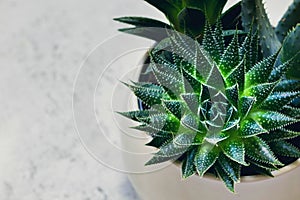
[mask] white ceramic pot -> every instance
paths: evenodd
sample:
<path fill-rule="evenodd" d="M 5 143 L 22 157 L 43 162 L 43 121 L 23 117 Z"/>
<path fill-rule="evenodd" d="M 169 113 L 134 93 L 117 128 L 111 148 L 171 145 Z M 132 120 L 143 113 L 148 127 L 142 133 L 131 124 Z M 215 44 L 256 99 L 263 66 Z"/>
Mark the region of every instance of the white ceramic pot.
<path fill-rule="evenodd" d="M 161 169 L 156 170 L 152 172 L 147 172 L 136 174 L 129 174 L 129 178 L 135 189 L 142 200 L 213 200 L 300 200 L 300 159 L 295 162 L 273 173 L 275 177 L 271 178 L 263 176 L 252 176 L 242 177 L 241 183 L 236 185 L 236 194 L 230 193 L 222 182 L 216 179 L 207 176 L 202 178 L 196 175 L 184 180 L 181 179 L 181 174 L 180 167 L 176 164 L 171 164 Z M 150 148 L 143 146 L 145 141 L 135 140 L 135 142 L 131 141 L 123 141 L 125 146 L 135 147 L 136 150 L 141 147 L 140 152 L 145 152 L 145 149 Z M 141 160 L 138 158 L 136 162 L 130 158 L 128 165 L 140 165 Z M 148 171 L 147 167 L 145 167 L 145 171 Z"/>

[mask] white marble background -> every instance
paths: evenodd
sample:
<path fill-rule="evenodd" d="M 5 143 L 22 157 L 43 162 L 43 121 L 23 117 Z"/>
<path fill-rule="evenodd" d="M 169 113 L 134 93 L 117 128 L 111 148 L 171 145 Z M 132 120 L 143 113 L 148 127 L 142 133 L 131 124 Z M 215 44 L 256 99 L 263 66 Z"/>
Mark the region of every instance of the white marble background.
<path fill-rule="evenodd" d="M 112 0 L 108 1 L 100 0 L 0 0 L 0 200 L 7 200 L 107 200 L 133 200 L 138 199 L 125 174 L 119 173 L 100 164 L 91 157 L 82 146 L 74 130 L 71 101 L 73 82 L 80 64 L 88 52 L 100 42 L 113 34 L 117 33 L 116 29 L 123 25 L 110 20 L 114 17 L 128 15 L 139 15 L 163 18 L 161 14 L 141 0 Z M 277 3 L 282 3 L 286 9 L 286 1 L 269 0 L 276 3 L 269 4 L 271 8 L 282 7 Z M 272 12 L 275 22 L 281 14 Z"/>

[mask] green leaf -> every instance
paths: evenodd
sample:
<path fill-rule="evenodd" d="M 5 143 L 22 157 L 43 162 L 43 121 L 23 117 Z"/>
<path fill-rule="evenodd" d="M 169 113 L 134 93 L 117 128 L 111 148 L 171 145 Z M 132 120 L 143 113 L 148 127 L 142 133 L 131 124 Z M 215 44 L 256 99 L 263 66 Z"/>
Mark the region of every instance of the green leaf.
<path fill-rule="evenodd" d="M 227 109 L 225 121 L 226 125 L 229 121 L 234 121 L 235 120 L 234 117 L 235 111 L 233 107 L 234 106 L 231 106 Z"/>
<path fill-rule="evenodd" d="M 222 129 L 222 127 L 215 127 L 211 125 L 209 128 L 207 133 L 205 139 L 212 144 L 217 144 L 222 141 L 227 139 L 230 135 L 230 133 L 226 131 L 223 132 Z"/>
<path fill-rule="evenodd" d="M 293 64 L 290 68 L 287 73 L 287 77 L 290 79 L 300 79 L 300 70 L 299 66 L 300 62 L 300 44 L 299 46 L 300 40 L 300 36 L 299 38 L 300 32 L 300 24 L 297 24 L 297 25 L 288 35 L 285 39 L 282 46 L 281 61 L 284 62 L 285 62 L 291 59 L 292 58 L 294 58 Z"/>
<path fill-rule="evenodd" d="M 187 72 L 185 71 L 187 70 L 182 70 L 182 71 L 184 78 L 184 82 L 185 80 L 184 84 L 186 93 L 195 93 L 200 95 L 202 92 L 202 85 L 200 81 L 200 80 L 197 79 L 197 77 L 192 75 L 191 73 Z"/>
<path fill-rule="evenodd" d="M 182 165 L 182 178 L 185 179 L 195 174 L 196 170 L 194 165 L 194 161 L 197 150 L 198 149 L 194 148 L 192 149 L 187 152 L 186 159 L 183 160 Z"/>
<path fill-rule="evenodd" d="M 299 91 L 300 89 L 300 81 L 296 80 L 283 80 L 279 82 L 274 89 L 275 92 L 282 92 Z"/>
<path fill-rule="evenodd" d="M 250 52 L 249 50 L 246 54 L 246 72 L 247 72 L 252 69 L 253 66 L 257 63 L 258 59 L 259 47 L 259 42 L 258 33 L 257 31 L 252 35 L 251 40 L 249 46 L 250 44 Z"/>
<path fill-rule="evenodd" d="M 268 110 L 279 111 L 283 107 L 289 103 L 294 99 L 297 97 L 300 97 L 300 92 L 278 92 L 271 94 L 260 106 L 260 108 Z"/>
<path fill-rule="evenodd" d="M 238 125 L 239 125 L 240 119 L 234 119 L 236 120 L 232 120 L 227 122 L 226 123 L 223 128 L 224 133 L 225 132 L 230 131 L 233 129 L 237 129 Z"/>
<path fill-rule="evenodd" d="M 300 150 L 296 147 L 288 142 L 280 140 L 280 141 L 273 142 L 269 143 L 269 145 L 274 153 L 278 155 L 285 156 L 285 157 L 289 157 L 300 158 Z"/>
<path fill-rule="evenodd" d="M 187 134 L 181 134 L 177 136 L 176 136 L 173 140 L 167 143 L 160 147 L 159 151 L 156 153 L 155 153 L 154 157 L 147 162 L 146 165 L 154 164 L 165 161 L 180 157 L 183 153 L 185 153 L 192 144 L 194 140 L 195 135 Z"/>
<path fill-rule="evenodd" d="M 178 14 L 178 21 L 180 29 L 181 31 L 182 29 L 184 33 L 194 38 L 198 36 L 203 32 L 206 18 L 205 19 L 205 15 L 203 11 L 189 8 L 183 8 Z"/>
<path fill-rule="evenodd" d="M 244 96 L 240 98 L 239 109 L 240 107 L 240 115 L 242 118 L 246 118 L 250 112 L 256 100 L 256 98 Z"/>
<path fill-rule="evenodd" d="M 183 92 L 184 92 L 184 87 L 182 77 L 182 75 L 177 71 L 172 68 L 168 67 L 164 65 L 156 64 L 152 63 L 152 68 L 155 76 L 160 85 L 175 94 L 178 95 Z"/>
<path fill-rule="evenodd" d="M 266 175 L 269 175 L 267 176 L 273 177 L 272 173 L 271 172 L 275 170 L 279 170 L 277 169 L 279 168 L 273 165 L 268 163 L 264 163 L 257 160 L 252 159 L 254 158 L 248 157 L 247 158 L 247 162 L 248 160 L 250 164 L 249 168 L 250 167 L 255 170 L 257 170 L 257 172 L 263 172 L 265 176 Z M 261 170 L 262 169 L 264 170 Z"/>
<path fill-rule="evenodd" d="M 183 60 L 187 63 L 194 65 L 196 63 L 194 63 L 196 55 L 196 50 L 200 50 L 200 52 L 202 51 L 199 43 L 198 43 L 193 39 L 186 35 L 175 31 L 170 31 L 168 32 L 171 43 L 171 47 L 173 55 L 173 57 L 175 56 L 180 59 L 180 63 L 182 59 Z"/>
<path fill-rule="evenodd" d="M 274 64 L 278 55 L 279 54 L 275 54 L 271 56 L 267 58 L 266 58 L 252 67 L 252 69 L 251 70 L 247 72 L 245 76 L 246 88 L 248 88 L 255 85 L 262 84 L 267 82 L 270 75 L 274 67 Z"/>
<path fill-rule="evenodd" d="M 139 36 L 145 38 L 157 41 L 161 41 L 162 40 L 168 36 L 166 30 L 161 28 L 145 27 L 135 27 L 131 28 L 124 28 L 118 29 L 118 31 L 133 35 Z"/>
<path fill-rule="evenodd" d="M 165 143 L 170 142 L 170 139 L 171 141 L 172 137 L 154 137 L 151 141 L 146 144 L 148 146 L 152 146 L 158 148 L 165 144 Z M 170 136 L 172 136 L 171 134 Z"/>
<path fill-rule="evenodd" d="M 175 155 L 171 157 L 163 156 L 158 156 L 154 155 L 149 161 L 145 163 L 146 166 L 149 165 L 157 164 L 168 161 L 172 161 L 177 159 L 181 156 L 177 155 Z"/>
<path fill-rule="evenodd" d="M 240 62 L 239 59 L 239 46 L 237 33 L 236 32 L 231 42 L 225 51 L 222 56 L 219 64 L 219 68 L 221 72 L 224 77 L 228 76 L 228 74 L 238 66 Z"/>
<path fill-rule="evenodd" d="M 148 121 L 145 122 L 149 125 L 148 126 L 155 128 L 154 129 L 166 131 L 171 132 L 177 132 L 180 125 L 180 121 L 174 116 L 170 114 L 156 114 L 150 116 Z"/>
<path fill-rule="evenodd" d="M 181 95 L 182 99 L 183 99 L 190 110 L 192 112 L 197 115 L 198 114 L 199 104 L 200 106 L 199 99 L 199 95 L 195 93 L 186 93 Z"/>
<path fill-rule="evenodd" d="M 118 18 L 114 18 L 114 20 L 120 22 L 132 25 L 139 27 L 155 27 L 166 28 L 170 29 L 172 27 L 167 24 L 163 22 L 149 18 L 141 17 L 122 17 Z"/>
<path fill-rule="evenodd" d="M 274 83 L 270 83 L 260 84 L 247 89 L 246 91 L 245 89 L 244 95 L 249 96 L 257 98 L 256 99 L 254 106 L 256 107 L 258 106 L 271 94 L 275 87 L 277 83 L 278 82 L 272 82 Z"/>
<path fill-rule="evenodd" d="M 177 33 L 178 32 L 171 32 L 170 35 L 171 40 L 172 44 L 171 47 L 172 49 L 173 57 L 180 57 L 180 64 L 185 72 L 189 74 L 189 75 L 197 78 L 202 82 L 207 82 L 211 75 L 214 67 L 215 67 L 212 59 L 210 55 L 203 49 L 198 42 L 185 35 Z"/>
<path fill-rule="evenodd" d="M 199 145 L 203 142 L 199 143 L 195 143 L 196 132 L 195 134 L 195 132 L 191 132 L 189 133 L 181 133 L 174 138 L 173 141 L 175 145 L 182 146 L 184 146 Z"/>
<path fill-rule="evenodd" d="M 300 108 L 298 108 L 290 106 L 284 106 L 280 111 L 280 113 L 282 113 L 290 117 L 296 118 L 300 118 Z"/>
<path fill-rule="evenodd" d="M 245 150 L 243 141 L 241 139 L 235 138 L 236 139 L 226 140 L 220 144 L 224 154 L 232 160 L 238 163 L 246 166 L 248 165 L 245 161 Z"/>
<path fill-rule="evenodd" d="M 294 58 L 291 58 L 291 59 L 278 66 L 275 67 L 272 71 L 270 75 L 269 80 L 271 82 L 277 81 L 284 77 L 289 69 L 293 67 L 294 65 Z"/>
<path fill-rule="evenodd" d="M 218 45 L 215 39 L 214 34 L 212 30 L 212 28 L 208 21 L 206 22 L 202 44 L 204 48 L 209 54 L 213 59 L 215 61 L 218 63 L 221 57 L 221 55 L 219 51 Z"/>
<path fill-rule="evenodd" d="M 252 119 L 248 119 L 243 121 L 239 132 L 239 136 L 247 138 L 248 137 L 250 137 L 264 133 L 268 132 L 259 124 L 254 120 Z"/>
<path fill-rule="evenodd" d="M 179 119 L 181 119 L 181 118 L 185 111 L 184 109 L 183 102 L 179 100 L 162 100 L 163 104 L 168 111 L 169 111 L 175 116 Z"/>
<path fill-rule="evenodd" d="M 196 72 L 200 74 L 204 83 L 207 83 L 211 77 L 214 72 L 216 72 L 213 70 L 217 68 L 216 67 L 211 58 L 203 49 L 199 49 L 197 48 L 195 49 L 196 55 L 195 60 Z M 219 76 L 219 73 L 218 74 Z"/>
<path fill-rule="evenodd" d="M 165 67 L 165 70 L 168 70 L 170 67 L 171 69 L 169 70 L 177 71 L 175 72 L 179 73 L 179 66 L 172 62 L 172 58 L 170 58 L 170 54 L 172 54 L 168 51 L 171 51 L 170 48 L 171 43 L 169 39 L 165 39 L 157 44 L 150 52 L 151 64 L 154 63 L 152 64 L 158 65 L 158 69 L 163 66 Z"/>
<path fill-rule="evenodd" d="M 240 164 L 236 163 L 237 162 L 232 161 L 225 156 L 224 154 L 220 154 L 218 159 L 218 163 L 227 175 L 228 176 L 235 182 L 239 182 L 240 180 L 241 167 Z"/>
<path fill-rule="evenodd" d="M 223 34 L 223 30 L 222 25 L 220 19 L 218 19 L 215 24 L 214 36 L 217 43 L 220 55 L 222 55 L 225 50 L 225 40 Z"/>
<path fill-rule="evenodd" d="M 219 70 L 216 65 L 213 65 L 213 67 L 209 77 L 208 78 L 206 82 L 206 84 L 212 88 L 213 88 L 219 91 L 224 91 L 225 89 L 225 83 L 223 78 Z"/>
<path fill-rule="evenodd" d="M 150 136 L 155 137 L 162 137 L 169 138 L 173 135 L 172 132 L 168 131 L 164 131 L 150 126 L 146 124 L 143 124 L 138 126 L 132 127 L 132 128 L 140 131 L 148 133 Z"/>
<path fill-rule="evenodd" d="M 270 131 L 270 130 L 274 130 L 288 125 L 293 123 L 297 122 L 297 120 L 293 118 L 287 116 L 277 112 L 271 111 L 259 111 L 261 112 L 256 112 L 256 113 L 251 115 L 253 119 L 259 123 L 263 128 Z"/>
<path fill-rule="evenodd" d="M 196 167 L 197 172 L 200 177 L 202 177 L 207 170 L 215 163 L 218 157 L 219 153 L 218 149 L 213 145 L 209 143 L 203 143 L 205 144 L 201 145 L 195 157 L 194 163 Z"/>
<path fill-rule="evenodd" d="M 270 22 L 264 7 L 262 0 L 242 0 L 242 13 L 241 11 L 242 17 L 243 25 L 246 31 L 248 31 L 252 29 L 255 31 L 257 30 L 260 38 L 261 38 L 260 43 L 261 48 L 263 52 L 264 57 L 266 57 L 272 55 L 279 50 L 279 49 L 281 45 Z"/>
<path fill-rule="evenodd" d="M 216 164 L 215 169 L 217 173 L 219 178 L 220 178 L 227 188 L 227 189 L 233 193 L 234 193 L 234 180 L 231 180 L 233 179 L 229 176 L 227 174 L 221 166 L 217 165 Z"/>
<path fill-rule="evenodd" d="M 122 112 L 117 112 L 117 113 L 122 115 L 123 116 L 128 118 L 132 120 L 140 122 L 141 117 L 142 118 L 146 118 L 149 117 L 149 110 L 138 110 L 140 111 L 136 111 Z"/>
<path fill-rule="evenodd" d="M 183 116 L 183 118 L 181 120 L 181 124 L 182 124 L 186 127 L 192 130 L 197 131 L 198 131 L 199 124 L 198 121 L 197 117 L 191 114 L 190 114 Z"/>
<path fill-rule="evenodd" d="M 258 137 L 262 138 L 264 141 L 269 142 L 276 142 L 278 141 L 292 139 L 297 137 L 300 136 L 300 133 L 298 132 L 296 132 L 282 128 L 275 130 L 267 134 L 263 134 Z"/>
<path fill-rule="evenodd" d="M 134 85 L 124 84 L 128 86 L 141 101 L 150 106 L 161 103 L 161 100 L 163 96 L 164 90 L 159 86 L 149 83 L 139 83 L 138 85 Z"/>
<path fill-rule="evenodd" d="M 234 30 L 223 30 L 223 37 L 233 37 L 235 34 L 240 35 L 247 35 L 247 32 L 241 30 L 237 30 L 233 29 Z"/>
<path fill-rule="evenodd" d="M 226 89 L 226 96 L 229 101 L 236 109 L 236 111 L 239 107 L 238 108 L 239 98 L 239 89 L 237 84 L 231 87 Z"/>
<path fill-rule="evenodd" d="M 181 124 L 190 129 L 194 131 L 196 131 L 205 132 L 206 130 L 206 129 L 205 125 L 201 122 L 197 116 L 191 113 L 184 115 L 181 120 Z"/>
<path fill-rule="evenodd" d="M 181 6 L 177 0 L 177 3 L 175 4 L 166 0 L 144 0 L 147 2 L 158 9 L 159 10 L 164 13 L 169 20 L 175 27 L 178 26 L 177 15 L 179 12 L 182 6 L 182 4 Z"/>
<path fill-rule="evenodd" d="M 245 72 L 244 60 L 242 61 L 241 61 L 237 67 L 226 77 L 226 81 L 227 87 L 230 87 L 236 84 L 238 84 L 239 88 L 240 91 L 244 89 Z"/>
<path fill-rule="evenodd" d="M 207 19 L 211 24 L 214 24 L 217 20 L 221 13 L 227 1 L 228 0 L 200 0 L 202 1 L 196 0 L 185 0 L 187 7 L 195 9 L 201 10 L 206 13 Z"/>
<path fill-rule="evenodd" d="M 248 138 L 245 140 L 244 140 L 246 152 L 246 155 L 256 161 L 273 165 L 282 165 L 277 159 L 274 155 L 274 154 L 270 148 L 263 140 L 256 136 Z"/>
<path fill-rule="evenodd" d="M 224 30 L 235 29 L 238 27 L 238 29 L 242 29 L 241 24 L 241 14 L 240 16 L 241 10 L 241 2 L 238 2 L 227 10 L 221 15 L 221 21 L 223 25 Z"/>

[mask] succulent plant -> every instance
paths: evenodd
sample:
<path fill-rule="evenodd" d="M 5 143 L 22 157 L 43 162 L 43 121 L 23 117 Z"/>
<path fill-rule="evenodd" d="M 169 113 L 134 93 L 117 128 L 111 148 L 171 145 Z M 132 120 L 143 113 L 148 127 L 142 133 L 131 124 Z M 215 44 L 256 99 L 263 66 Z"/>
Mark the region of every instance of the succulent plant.
<path fill-rule="evenodd" d="M 290 103 L 300 95 L 300 80 L 282 79 L 295 61 L 295 56 L 278 65 L 276 63 L 280 50 L 271 55 L 260 60 L 258 32 L 250 29 L 242 43 L 239 42 L 239 34 L 235 33 L 229 45 L 225 45 L 221 22 L 217 21 L 214 29 L 207 21 L 202 43 L 177 32 L 169 31 L 168 37 L 156 45 L 149 53 L 151 61 L 150 66 L 157 82 L 134 82 L 126 84 L 143 103 L 149 107 L 146 109 L 120 113 L 127 117 L 140 123 L 134 128 L 148 133 L 153 139 L 148 145 L 153 146 L 159 149 L 147 164 L 161 163 L 170 160 L 176 160 L 182 162 L 182 178 L 188 178 L 196 173 L 201 177 L 206 174 L 215 174 L 226 186 L 230 191 L 234 191 L 234 185 L 240 181 L 241 171 L 250 168 L 256 174 L 264 174 L 272 176 L 271 172 L 285 165 L 279 158 L 285 157 L 300 158 L 300 151 L 296 146 L 289 142 L 290 139 L 298 137 L 300 133 L 289 129 L 289 125 L 300 121 L 300 110 Z"/>

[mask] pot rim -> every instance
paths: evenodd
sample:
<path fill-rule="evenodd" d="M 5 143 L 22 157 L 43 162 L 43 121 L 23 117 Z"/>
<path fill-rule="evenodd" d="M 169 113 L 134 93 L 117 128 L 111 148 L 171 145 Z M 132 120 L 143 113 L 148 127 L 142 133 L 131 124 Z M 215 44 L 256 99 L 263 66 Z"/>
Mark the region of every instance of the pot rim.
<path fill-rule="evenodd" d="M 298 158 L 298 159 L 291 163 L 277 170 L 271 172 L 274 177 L 272 177 L 265 175 L 253 175 L 241 176 L 241 178 L 240 182 L 243 183 L 261 181 L 275 178 L 291 171 L 295 169 L 300 166 L 300 158 Z M 219 181 L 219 179 L 213 175 L 211 174 L 206 174 L 202 177 L 212 180 Z M 181 162 L 172 162 L 178 167 L 180 167 Z"/>

